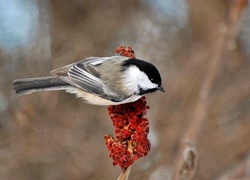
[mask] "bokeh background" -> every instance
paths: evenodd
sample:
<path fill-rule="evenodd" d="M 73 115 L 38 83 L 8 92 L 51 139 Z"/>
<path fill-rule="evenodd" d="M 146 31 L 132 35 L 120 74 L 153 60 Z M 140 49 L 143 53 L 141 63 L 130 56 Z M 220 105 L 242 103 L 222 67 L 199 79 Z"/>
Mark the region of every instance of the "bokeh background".
<path fill-rule="evenodd" d="M 13 0 L 9 1 L 1 0 L 0 5 L 0 179 L 23 179 L 27 180 L 82 179 L 94 180 L 105 179 L 116 179 L 120 173 L 120 167 L 113 167 L 105 145 L 104 135 L 113 133 L 112 124 L 108 116 L 107 107 L 99 107 L 86 104 L 73 96 L 62 91 L 37 93 L 17 98 L 12 88 L 12 81 L 17 78 L 48 76 L 51 70 L 90 56 L 113 56 L 116 48 L 121 44 L 133 47 L 137 58 L 144 59 L 156 65 L 161 73 L 165 90 L 165 94 L 158 92 L 147 96 L 147 102 L 151 106 L 147 116 L 150 122 L 150 138 L 152 146 L 149 155 L 136 161 L 131 170 L 130 179 L 137 180 L 143 179 L 158 180 L 171 179 L 176 172 L 176 165 L 181 154 L 181 148 L 188 132 L 196 132 L 189 139 L 195 146 L 198 156 L 198 164 L 194 179 L 223 179 L 227 177 L 246 179 L 250 177 L 250 58 L 250 10 L 245 1 L 229 0 L 161 0 L 97 1 L 75 0 L 68 1 L 54 0 Z"/>

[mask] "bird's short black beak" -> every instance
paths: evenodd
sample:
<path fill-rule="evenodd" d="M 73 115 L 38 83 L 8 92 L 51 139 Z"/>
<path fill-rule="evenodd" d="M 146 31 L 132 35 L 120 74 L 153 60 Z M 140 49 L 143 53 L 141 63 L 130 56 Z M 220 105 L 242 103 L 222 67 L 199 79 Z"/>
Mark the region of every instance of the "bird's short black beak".
<path fill-rule="evenodd" d="M 162 91 L 160 92 L 165 92 L 165 91 L 161 86 L 157 88 L 159 89 L 158 90 Z"/>

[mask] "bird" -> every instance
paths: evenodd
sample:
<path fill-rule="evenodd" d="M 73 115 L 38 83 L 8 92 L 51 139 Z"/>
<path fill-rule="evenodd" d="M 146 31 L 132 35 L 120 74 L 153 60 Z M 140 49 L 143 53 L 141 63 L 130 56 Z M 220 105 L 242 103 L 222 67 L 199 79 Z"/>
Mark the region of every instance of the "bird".
<path fill-rule="evenodd" d="M 82 98 L 86 103 L 103 106 L 123 104 L 133 102 L 137 100 L 146 94 L 154 92 L 158 90 L 164 92 L 165 92 L 162 86 L 162 80 L 159 72 L 154 65 L 146 61 L 135 58 L 131 58 L 123 56 L 113 56 L 109 57 L 90 57 L 80 61 L 62 67 L 51 71 L 52 76 L 45 77 L 29 78 L 15 79 L 13 82 L 13 88 L 18 96 L 29 94 L 35 92 L 41 91 L 64 90 L 69 93 L 74 94 L 79 98 Z"/>

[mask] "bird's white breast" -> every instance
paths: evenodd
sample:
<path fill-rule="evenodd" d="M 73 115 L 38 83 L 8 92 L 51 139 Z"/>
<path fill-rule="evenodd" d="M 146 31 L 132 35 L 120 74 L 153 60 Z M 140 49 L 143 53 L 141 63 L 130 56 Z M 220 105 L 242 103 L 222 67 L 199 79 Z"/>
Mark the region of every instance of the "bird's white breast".
<path fill-rule="evenodd" d="M 127 99 L 121 102 L 114 102 L 100 97 L 93 94 L 89 93 L 77 88 L 71 88 L 66 91 L 72 94 L 77 94 L 75 95 L 79 98 L 81 98 L 87 102 L 87 103 L 95 105 L 99 105 L 103 106 L 114 105 L 123 104 L 136 101 L 137 100 L 142 96 L 133 95 Z"/>

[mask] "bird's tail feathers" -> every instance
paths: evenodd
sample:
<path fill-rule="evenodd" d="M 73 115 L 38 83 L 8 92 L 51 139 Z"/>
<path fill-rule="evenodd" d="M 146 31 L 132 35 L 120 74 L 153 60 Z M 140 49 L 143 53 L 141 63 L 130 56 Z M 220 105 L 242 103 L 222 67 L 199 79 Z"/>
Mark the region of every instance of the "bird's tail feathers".
<path fill-rule="evenodd" d="M 29 78 L 19 79 L 14 80 L 13 83 L 14 89 L 17 95 L 19 96 L 23 95 L 28 94 L 39 91 L 43 91 L 62 90 L 66 90 L 70 87 L 72 87 L 71 85 L 53 76 L 48 76 L 50 77 Z"/>

